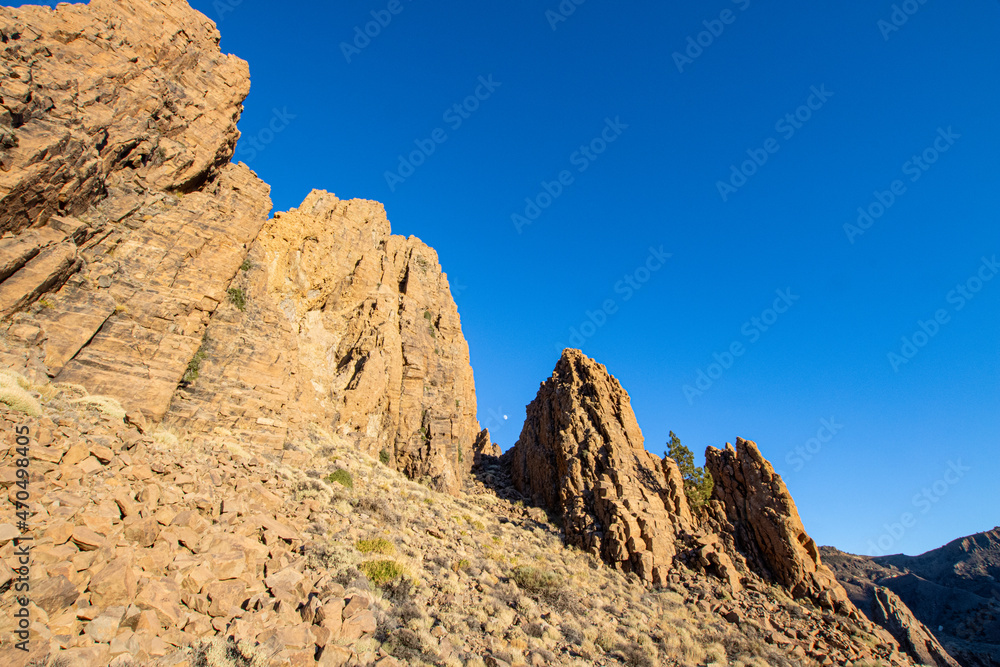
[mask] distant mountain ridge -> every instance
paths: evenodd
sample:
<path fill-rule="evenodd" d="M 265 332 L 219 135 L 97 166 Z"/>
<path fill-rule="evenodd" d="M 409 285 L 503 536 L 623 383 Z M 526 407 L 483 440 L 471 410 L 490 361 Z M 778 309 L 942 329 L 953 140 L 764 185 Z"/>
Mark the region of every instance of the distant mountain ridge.
<path fill-rule="evenodd" d="M 831 547 L 820 547 L 823 560 L 832 569 L 854 603 L 870 615 L 876 586 L 888 588 L 898 596 L 921 622 L 925 624 L 953 657 L 966 667 L 1000 667 L 1000 526 L 991 530 L 957 539 L 941 547 L 917 556 L 893 555 L 878 557 L 857 556 L 841 552 Z"/>

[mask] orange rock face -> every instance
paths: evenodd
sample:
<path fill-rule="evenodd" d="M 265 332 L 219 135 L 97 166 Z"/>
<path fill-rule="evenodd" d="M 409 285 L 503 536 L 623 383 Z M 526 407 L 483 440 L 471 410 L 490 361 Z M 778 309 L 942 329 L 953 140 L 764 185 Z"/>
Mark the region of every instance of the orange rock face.
<path fill-rule="evenodd" d="M 472 370 L 456 307 L 434 251 L 415 238 L 393 236 L 383 207 L 373 201 L 344 201 L 324 192 L 312 192 L 299 208 L 270 219 L 269 188 L 245 166 L 230 163 L 239 134 L 236 127 L 249 86 L 247 63 L 219 52 L 219 34 L 213 24 L 182 1 L 94 0 L 88 5 L 0 9 L 0 96 L 0 317 L 15 348 L 0 360 L 37 378 L 46 376 L 120 399 L 127 410 L 201 434 L 220 429 L 279 450 L 305 436 L 296 428 L 308 422 L 356 439 L 359 448 L 449 493 L 459 490 L 472 464 L 478 427 Z"/>
<path fill-rule="evenodd" d="M 753 442 L 738 438 L 735 448 L 728 444 L 725 450 L 709 448 L 706 454 L 706 466 L 715 481 L 713 499 L 721 504 L 720 520 L 723 530 L 733 535 L 737 547 L 745 556 L 749 566 L 763 576 L 788 589 L 795 597 L 810 597 L 823 607 L 856 614 L 854 607 L 832 573 L 822 562 L 815 542 L 806 532 L 798 514 L 797 509 L 784 483 Z"/>
<path fill-rule="evenodd" d="M 676 464 L 648 453 L 643 446 L 643 437 L 632 411 L 628 394 L 606 369 L 577 350 L 565 350 L 551 377 L 542 384 L 534 401 L 527 407 L 527 417 L 521 436 L 509 454 L 514 485 L 542 505 L 562 515 L 568 542 L 600 556 L 608 563 L 655 583 L 665 582 L 676 552 L 674 540 L 678 531 L 691 527 L 692 519 Z"/>
<path fill-rule="evenodd" d="M 251 247 L 247 265 L 230 287 L 245 296 L 244 311 L 226 303 L 209 325 L 204 344 L 207 361 L 197 380 L 178 390 L 167 421 L 206 432 L 219 426 L 280 448 L 297 428 L 311 421 L 356 440 L 361 449 L 374 456 L 382 455 L 413 479 L 428 478 L 440 489 L 455 492 L 473 463 L 478 427 L 473 376 L 456 306 L 434 250 L 414 237 L 393 236 L 382 204 L 361 200 L 343 201 L 325 192 L 313 191 L 300 207 L 269 219 Z"/>

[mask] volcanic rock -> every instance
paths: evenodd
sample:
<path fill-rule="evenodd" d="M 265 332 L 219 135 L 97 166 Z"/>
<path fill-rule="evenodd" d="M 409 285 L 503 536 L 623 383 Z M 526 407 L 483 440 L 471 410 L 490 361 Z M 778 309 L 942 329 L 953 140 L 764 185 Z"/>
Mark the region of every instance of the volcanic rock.
<path fill-rule="evenodd" d="M 656 584 L 665 582 L 676 552 L 674 541 L 678 531 L 691 527 L 692 519 L 676 464 L 664 461 L 644 450 L 642 434 L 630 405 L 629 396 L 607 369 L 576 350 L 567 349 L 527 410 L 527 418 L 520 437 L 508 456 L 514 485 L 540 505 L 561 515 L 568 542 L 603 558 L 606 562 Z"/>
<path fill-rule="evenodd" d="M 796 507 L 783 481 L 753 442 L 738 438 L 734 449 L 729 443 L 724 450 L 709 447 L 706 453 L 706 467 L 714 479 L 713 501 L 718 502 L 717 513 L 723 530 L 733 536 L 736 547 L 746 559 L 749 566 L 763 576 L 788 589 L 794 596 L 810 598 L 824 608 L 856 614 L 854 607 L 832 573 L 822 562 L 815 542 L 805 531 Z"/>

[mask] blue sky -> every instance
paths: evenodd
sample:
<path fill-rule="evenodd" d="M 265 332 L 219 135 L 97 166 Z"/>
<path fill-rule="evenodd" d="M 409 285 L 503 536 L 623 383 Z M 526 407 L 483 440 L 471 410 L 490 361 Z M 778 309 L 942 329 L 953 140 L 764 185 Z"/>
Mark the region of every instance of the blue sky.
<path fill-rule="evenodd" d="M 649 449 L 661 454 L 670 429 L 698 454 L 741 436 L 756 441 L 785 479 L 815 540 L 857 553 L 917 553 L 999 524 L 997 434 L 1000 427 L 1000 280 L 992 259 L 1000 254 L 999 52 L 1000 2 L 874 2 L 852 7 L 827 0 L 789 8 L 753 0 L 634 5 L 586 0 L 566 16 L 551 2 L 428 3 L 420 0 L 271 3 L 263 0 L 197 0 L 191 3 L 219 24 L 223 49 L 249 61 L 252 79 L 238 156 L 271 185 L 276 211 L 296 206 L 312 188 L 385 202 L 395 233 L 416 235 L 437 250 L 454 289 L 475 369 L 481 420 L 505 450 L 514 443 L 539 382 L 550 376 L 561 345 L 578 347 L 607 366 L 629 392 Z M 415 151 L 416 168 L 399 165 Z"/>

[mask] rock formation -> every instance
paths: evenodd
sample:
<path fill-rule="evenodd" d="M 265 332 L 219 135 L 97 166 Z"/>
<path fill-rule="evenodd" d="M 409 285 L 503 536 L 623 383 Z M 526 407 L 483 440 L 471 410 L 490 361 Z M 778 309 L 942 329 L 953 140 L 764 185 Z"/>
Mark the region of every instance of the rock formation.
<path fill-rule="evenodd" d="M 344 201 L 319 190 L 310 194 L 299 208 L 269 219 L 268 187 L 243 165 L 230 164 L 238 134 L 236 127 L 249 86 L 246 62 L 219 53 L 219 35 L 213 24 L 181 0 L 116 2 L 95 0 L 88 5 L 0 9 L 0 30 L 4 45 L 0 83 L 0 310 L 9 338 L 22 347 L 1 360 L 38 378 L 47 376 L 121 399 L 128 410 L 199 433 L 229 432 L 277 450 L 294 445 L 303 424 L 314 423 L 353 438 L 365 453 L 388 458 L 400 471 L 454 493 L 461 487 L 473 462 L 478 427 L 472 370 L 456 307 L 434 251 L 415 238 L 393 237 L 382 205 L 364 200 Z"/>
<path fill-rule="evenodd" d="M 652 583 L 665 583 L 676 552 L 674 541 L 678 532 L 690 528 L 692 520 L 676 463 L 656 457 L 644 449 L 643 438 L 630 405 L 629 396 L 607 369 L 576 350 L 567 349 L 527 410 L 527 417 L 520 437 L 509 455 L 514 485 L 539 504 L 561 515 L 568 542 L 603 558 L 611 564 Z"/>
<path fill-rule="evenodd" d="M 722 531 L 732 536 L 737 550 L 745 557 L 750 569 L 788 589 L 795 597 L 807 597 L 817 602 L 821 607 L 847 613 L 855 612 L 853 606 L 830 570 L 822 563 L 817 546 L 805 531 L 794 503 L 784 483 L 768 461 L 764 459 L 755 443 L 738 438 L 735 448 L 727 444 L 725 451 L 710 447 L 706 453 L 706 467 L 715 481 L 712 499 L 718 502 L 716 515 Z"/>
<path fill-rule="evenodd" d="M 920 664 L 941 667 L 960 667 L 958 663 L 947 653 L 934 636 L 922 623 L 915 618 L 907 606 L 889 589 L 875 586 L 872 609 L 872 619 L 891 633 L 903 649 Z"/>
<path fill-rule="evenodd" d="M 478 428 L 473 376 L 457 310 L 435 252 L 417 239 L 391 235 L 383 205 L 363 200 L 343 201 L 323 191 L 313 191 L 299 207 L 268 220 L 251 247 L 245 268 L 229 288 L 243 297 L 243 309 L 227 304 L 210 324 L 202 347 L 207 360 L 196 381 L 187 384 L 176 393 L 166 421 L 204 432 L 220 427 L 281 446 L 295 428 L 307 423 L 320 423 L 357 441 L 359 447 L 373 456 L 387 455 L 395 467 L 415 479 L 427 477 L 440 488 L 455 492 L 473 463 Z"/>
<path fill-rule="evenodd" d="M 44 344 L 30 371 L 87 386 L 91 391 L 120 395 L 155 419 L 162 417 L 208 323 L 270 208 L 268 188 L 245 167 L 228 164 L 239 135 L 236 126 L 249 85 L 247 63 L 219 53 L 219 35 L 213 24 L 183 2 L 117 2 L 97 0 L 89 4 L 64 5 L 54 11 L 44 7 L 0 8 L 0 32 L 4 46 L 0 63 L 0 163 L 0 267 L 0 313 L 15 320 L 8 334 L 19 341 Z M 34 317 L 18 317 L 34 303 Z"/>
<path fill-rule="evenodd" d="M 882 587 L 892 592 L 957 662 L 968 667 L 1000 667 L 1000 596 L 997 583 L 1000 566 L 1000 527 L 989 531 L 957 539 L 942 547 L 917 556 L 895 555 L 871 557 L 848 554 L 829 547 L 820 547 L 823 558 L 844 586 L 849 596 L 858 608 L 869 613 L 876 608 L 875 591 Z"/>
<path fill-rule="evenodd" d="M 602 663 L 651 650 L 673 660 L 667 629 L 645 648 L 635 627 L 618 636 L 619 620 L 665 617 L 677 600 L 653 595 L 638 583 L 688 585 L 686 607 L 717 655 L 719 618 L 741 627 L 728 657 L 744 664 L 762 650 L 780 663 L 809 658 L 824 664 L 880 660 L 896 667 L 910 664 L 881 630 L 789 603 L 780 608 L 769 596 L 772 583 L 843 613 L 852 609 L 808 538 L 784 486 L 751 442 L 708 455 L 718 485 L 708 521 L 691 514 L 676 463 L 647 453 L 626 392 L 604 367 L 568 349 L 532 404 L 518 444 L 505 458 L 479 425 L 469 351 L 447 280 L 434 251 L 414 237 L 393 236 L 382 205 L 313 190 L 298 208 L 270 217 L 269 187 L 244 165 L 231 164 L 249 81 L 246 63 L 221 53 L 215 25 L 181 0 L 93 0 L 88 4 L 0 9 L 0 364 L 4 380 L 0 414 L 7 455 L 0 467 L 0 487 L 10 498 L 20 483 L 14 427 L 30 423 L 31 526 L 17 528 L 10 501 L 0 523 L 0 591 L 14 583 L 15 541 L 27 529 L 33 537 L 31 630 L 39 640 L 29 657 L 8 648 L 16 630 L 12 595 L 0 600 L 4 660 L 15 665 L 50 655 L 73 665 L 202 664 L 191 646 L 209 637 L 245 640 L 243 647 L 212 648 L 281 665 L 401 664 L 388 653 L 436 664 L 509 664 L 575 664 L 584 651 Z M 558 551 L 545 513 L 483 492 L 469 503 L 462 492 L 475 462 L 561 517 L 567 542 L 613 564 L 573 590 L 559 574 L 584 572 L 587 558 L 575 550 Z M 546 549 L 559 553 L 553 571 L 509 566 L 529 539 L 531 560 Z M 378 461 L 456 497 L 439 496 L 379 465 Z M 685 656 L 709 661 L 709 653 L 689 644 Z M 904 607 L 891 603 L 883 616 L 898 622 Z M 500 651 L 500 646 L 531 648 L 530 655 Z M 399 587 L 371 596 L 369 584 Z M 586 624 L 588 615 L 603 617 L 604 629 Z M 407 567 L 420 575 L 406 584 Z"/>

